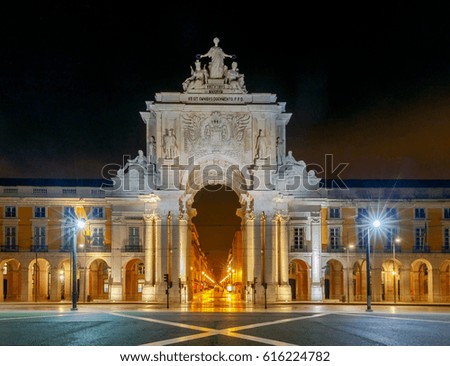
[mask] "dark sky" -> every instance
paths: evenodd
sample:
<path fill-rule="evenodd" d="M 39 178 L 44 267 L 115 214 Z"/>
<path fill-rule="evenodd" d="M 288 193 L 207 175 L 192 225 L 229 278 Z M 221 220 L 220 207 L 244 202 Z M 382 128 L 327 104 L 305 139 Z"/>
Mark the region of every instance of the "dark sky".
<path fill-rule="evenodd" d="M 166 1 L 167 5 L 157 6 L 152 0 L 138 6 L 88 1 L 60 2 L 50 7 L 38 2 L 29 3 L 11 1 L 0 4 L 0 177 L 85 178 L 101 178 L 102 167 L 109 163 L 121 163 L 123 154 L 133 155 L 145 146 L 145 129 L 138 112 L 145 110 L 145 100 L 152 100 L 158 91 L 181 91 L 181 83 L 188 75 L 196 54 L 206 52 L 212 45 L 212 39 L 217 35 L 225 52 L 236 55 L 250 92 L 271 92 L 287 103 L 287 111 L 294 114 L 288 127 L 288 147 L 296 157 L 310 163 L 324 165 L 325 154 L 333 154 L 335 163 L 346 162 L 350 164 L 342 176 L 348 178 L 450 178 L 450 24 L 445 3 L 413 5 L 399 1 L 364 3 L 356 7 L 337 2 L 330 7 L 321 2 L 296 3 L 298 11 L 278 0 L 268 7 L 257 1 L 258 14 L 242 8 L 240 2 L 184 2 Z"/>

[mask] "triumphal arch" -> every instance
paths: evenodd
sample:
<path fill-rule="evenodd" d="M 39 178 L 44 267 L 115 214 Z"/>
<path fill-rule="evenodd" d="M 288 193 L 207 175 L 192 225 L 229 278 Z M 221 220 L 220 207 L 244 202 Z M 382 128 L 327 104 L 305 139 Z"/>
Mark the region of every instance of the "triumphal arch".
<path fill-rule="evenodd" d="M 181 84 L 180 92 L 161 92 L 156 94 L 154 100 L 146 102 L 146 112 L 140 112 L 146 127 L 146 147 L 135 147 L 141 149 L 136 157 L 125 162 L 114 179 L 114 187 L 107 192 L 107 198 L 112 208 L 112 251 L 119 251 L 128 237 L 127 228 L 141 224 L 145 279 L 142 290 L 142 301 L 165 301 L 168 280 L 174 285 L 168 290 L 173 301 L 188 302 L 192 297 L 194 279 L 201 275 L 209 277 L 208 273 L 199 274 L 197 250 L 201 252 L 202 237 L 196 239 L 192 221 L 197 213 L 193 206 L 198 192 L 211 186 L 220 186 L 236 194 L 240 206 L 235 214 L 241 219 L 240 229 L 231 255 L 237 264 L 234 282 L 239 282 L 242 299 L 250 302 L 277 301 L 291 301 L 288 255 L 292 241 L 289 226 L 291 220 L 302 223 L 308 247 L 310 300 L 322 300 L 320 257 L 321 253 L 321 200 L 317 193 L 319 181 L 312 170 L 308 171 L 304 162 L 295 160 L 291 152 L 286 152 L 286 127 L 292 115 L 285 110 L 285 103 L 278 102 L 275 93 L 252 93 L 246 90 L 245 78 L 234 55 L 225 53 L 219 45 L 219 39 L 215 38 L 209 52 L 194 56 L 190 74 Z M 122 283 L 124 263 L 130 260 L 132 253 L 112 256 L 111 279 L 111 300 L 122 300 L 125 296 Z M 194 242 L 199 242 L 199 248 L 193 248 Z"/>

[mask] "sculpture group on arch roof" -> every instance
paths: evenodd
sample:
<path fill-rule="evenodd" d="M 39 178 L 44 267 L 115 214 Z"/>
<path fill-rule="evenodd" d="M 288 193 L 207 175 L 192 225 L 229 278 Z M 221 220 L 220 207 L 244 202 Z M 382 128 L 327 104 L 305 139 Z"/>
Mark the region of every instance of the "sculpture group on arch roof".
<path fill-rule="evenodd" d="M 238 65 L 236 61 L 233 61 L 230 69 L 224 62 L 225 58 L 230 58 L 234 60 L 237 56 L 226 54 L 218 44 L 220 40 L 217 37 L 213 39 L 214 44 L 206 54 L 196 54 L 195 69 L 191 68 L 191 76 L 186 79 L 182 84 L 183 89 L 185 92 L 206 89 L 211 80 L 218 80 L 223 82 L 215 85 L 223 85 L 223 87 L 229 91 L 247 93 L 244 80 L 244 74 L 239 73 Z M 201 61 L 202 58 L 208 58 L 210 59 L 209 63 L 202 66 Z"/>

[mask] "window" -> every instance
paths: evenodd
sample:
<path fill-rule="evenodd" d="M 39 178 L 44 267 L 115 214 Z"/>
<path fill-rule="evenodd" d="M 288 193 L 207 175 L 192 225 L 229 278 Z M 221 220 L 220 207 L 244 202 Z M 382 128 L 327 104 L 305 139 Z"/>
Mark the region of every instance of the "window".
<path fill-rule="evenodd" d="M 65 225 L 63 231 L 63 235 L 62 250 L 68 250 L 72 247 L 73 239 L 73 228 L 71 224 L 69 223 Z"/>
<path fill-rule="evenodd" d="M 137 291 L 138 293 L 142 293 L 143 291 L 144 286 L 145 282 L 145 280 L 143 279 L 138 279 L 137 282 Z"/>
<path fill-rule="evenodd" d="M 34 212 L 34 217 L 37 218 L 45 218 L 46 216 L 46 211 L 45 207 L 35 207 Z"/>
<path fill-rule="evenodd" d="M 449 228 L 445 228 L 444 231 L 444 249 L 446 250 L 450 250 L 450 230 Z"/>
<path fill-rule="evenodd" d="M 415 208 L 414 213 L 414 218 L 417 219 L 426 219 L 426 212 L 424 208 Z"/>
<path fill-rule="evenodd" d="M 103 219 L 104 217 L 104 211 L 103 207 L 92 207 L 91 214 L 91 218 L 94 219 Z"/>
<path fill-rule="evenodd" d="M 292 246 L 293 251 L 300 250 L 304 249 L 305 243 L 305 228 L 303 227 L 294 227 L 294 233 L 293 244 L 293 248 Z"/>
<path fill-rule="evenodd" d="M 387 220 L 393 220 L 397 219 L 397 209 L 395 208 L 388 208 L 386 209 L 386 213 L 385 215 Z"/>
<path fill-rule="evenodd" d="M 145 275 L 145 268 L 144 263 L 140 262 L 142 263 L 139 263 L 136 267 L 136 274 L 139 275 Z"/>
<path fill-rule="evenodd" d="M 44 249 L 45 249 L 46 245 L 46 232 L 45 227 L 34 227 L 34 244 L 35 250 Z"/>
<path fill-rule="evenodd" d="M 424 250 L 425 248 L 426 233 L 426 229 L 425 227 L 415 228 L 415 249 L 418 250 Z"/>
<path fill-rule="evenodd" d="M 139 228 L 137 227 L 129 227 L 129 245 L 132 247 L 139 247 L 140 242 L 139 233 Z"/>
<path fill-rule="evenodd" d="M 75 211 L 74 207 L 69 206 L 65 206 L 63 209 L 63 215 L 65 219 L 71 219 L 75 218 Z"/>
<path fill-rule="evenodd" d="M 366 208 L 358 208 L 357 214 L 357 218 L 360 219 L 367 219 L 368 217 L 368 209 Z"/>
<path fill-rule="evenodd" d="M 387 228 L 384 230 L 386 237 L 386 249 L 392 249 L 395 244 L 395 240 L 397 237 L 397 230 L 394 228 Z"/>
<path fill-rule="evenodd" d="M 103 291 L 104 293 L 108 293 L 109 291 L 109 286 L 108 279 L 104 279 L 103 284 Z"/>
<path fill-rule="evenodd" d="M 16 227 L 5 227 L 5 244 L 6 248 L 11 249 L 15 248 L 16 246 L 17 241 L 16 232 Z"/>
<path fill-rule="evenodd" d="M 341 217 L 340 210 L 340 208 L 329 208 L 329 218 L 332 219 L 337 219 Z"/>
<path fill-rule="evenodd" d="M 92 245 L 97 246 L 103 246 L 104 244 L 104 229 L 102 228 L 94 228 L 93 231 L 93 237 L 92 235 L 93 240 Z"/>
<path fill-rule="evenodd" d="M 360 228 L 358 228 L 358 247 L 359 249 L 363 249 L 367 248 L 368 242 L 368 229 Z"/>
<path fill-rule="evenodd" d="M 330 247 L 332 250 L 341 248 L 340 247 L 341 238 L 340 235 L 340 228 L 336 227 L 332 227 L 331 229 L 330 227 L 329 237 Z"/>
<path fill-rule="evenodd" d="M 444 208 L 444 219 L 450 219 L 450 208 Z"/>
<path fill-rule="evenodd" d="M 16 207 L 14 206 L 6 206 L 5 209 L 5 218 L 16 218 Z"/>

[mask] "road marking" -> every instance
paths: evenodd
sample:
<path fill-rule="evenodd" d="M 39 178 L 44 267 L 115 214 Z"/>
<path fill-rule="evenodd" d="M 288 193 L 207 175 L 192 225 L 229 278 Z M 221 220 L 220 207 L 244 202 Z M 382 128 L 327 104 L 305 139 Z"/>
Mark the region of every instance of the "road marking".
<path fill-rule="evenodd" d="M 204 332 L 191 335 L 167 339 L 140 345 L 143 346 L 161 346 L 179 343 L 208 337 L 216 335 L 220 335 L 254 341 L 255 342 L 277 346 L 292 346 L 296 345 L 272 339 L 259 337 L 245 334 L 237 333 L 238 331 L 279 324 L 296 321 L 299 321 L 329 315 L 329 313 L 323 313 L 291 318 L 280 319 L 278 320 L 260 323 L 256 323 L 242 326 L 228 328 L 219 330 L 211 328 L 202 327 L 180 323 L 156 319 L 112 312 L 108 314 L 123 317 L 167 325 Z"/>

